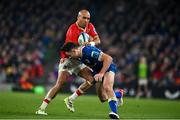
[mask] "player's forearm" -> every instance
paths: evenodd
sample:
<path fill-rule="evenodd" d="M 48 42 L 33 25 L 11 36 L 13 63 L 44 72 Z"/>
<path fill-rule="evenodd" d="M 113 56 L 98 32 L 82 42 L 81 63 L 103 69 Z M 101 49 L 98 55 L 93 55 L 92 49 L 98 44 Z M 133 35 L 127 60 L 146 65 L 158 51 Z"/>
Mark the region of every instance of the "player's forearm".
<path fill-rule="evenodd" d="M 103 66 L 100 72 L 98 73 L 103 73 L 103 74 L 107 71 L 109 67 L 112 62 L 112 57 L 106 54 L 103 54 L 102 56 Z"/>
<path fill-rule="evenodd" d="M 99 45 L 101 42 L 99 36 L 98 35 L 93 38 L 93 41 L 90 42 L 94 42 L 94 45 Z"/>

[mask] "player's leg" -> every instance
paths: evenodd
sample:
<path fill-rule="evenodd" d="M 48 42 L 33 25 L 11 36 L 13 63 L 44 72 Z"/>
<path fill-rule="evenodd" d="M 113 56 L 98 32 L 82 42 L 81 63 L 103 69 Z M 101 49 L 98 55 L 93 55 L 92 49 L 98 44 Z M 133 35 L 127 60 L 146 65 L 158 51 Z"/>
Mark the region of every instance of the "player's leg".
<path fill-rule="evenodd" d="M 67 79 L 71 73 L 72 72 L 68 69 L 64 67 L 67 66 L 71 63 L 70 62 L 67 58 L 64 62 L 59 64 L 58 78 L 57 79 L 56 83 L 49 91 L 45 97 L 41 105 L 42 106 L 40 106 L 38 111 L 36 111 L 36 115 L 37 114 L 47 115 L 47 113 L 45 113 L 45 109 L 46 109 L 48 105 L 54 97 L 55 97 L 59 90 L 62 86 L 63 84 Z"/>
<path fill-rule="evenodd" d="M 99 99 L 102 103 L 108 100 L 108 97 L 105 91 L 102 83 L 98 82 L 96 84 L 96 92 L 99 98 Z"/>
<path fill-rule="evenodd" d="M 81 84 L 77 90 L 70 96 L 64 99 L 64 101 L 68 109 L 72 112 L 76 111 L 75 110 L 73 106 L 73 101 L 76 99 L 89 89 L 92 85 L 93 78 L 91 70 L 87 67 L 85 67 L 79 71 L 78 75 L 86 80 L 85 82 Z"/>
<path fill-rule="evenodd" d="M 87 67 L 85 67 L 79 71 L 78 76 L 79 76 L 85 79 L 86 81 L 80 85 L 78 89 L 76 90 L 74 94 L 69 97 L 69 99 L 74 100 L 79 96 L 83 94 L 85 92 L 92 86 L 92 82 L 94 79 L 92 75 L 92 74 L 91 70 Z"/>
<path fill-rule="evenodd" d="M 123 100 L 124 90 L 123 89 L 119 89 L 115 91 L 116 98 L 118 99 L 118 106 L 122 106 L 123 104 Z"/>
<path fill-rule="evenodd" d="M 144 85 L 144 93 L 147 98 L 151 97 L 150 96 L 150 94 L 148 88 L 148 82 L 146 78 L 144 81 L 145 82 Z"/>
<path fill-rule="evenodd" d="M 83 94 L 85 93 L 83 92 L 86 92 L 92 85 L 92 83 L 88 81 L 84 81 L 78 88 L 70 97 L 69 95 L 69 99 L 73 101 Z"/>
<path fill-rule="evenodd" d="M 47 115 L 47 113 L 45 113 L 45 109 L 46 109 L 48 105 L 51 101 L 56 95 L 64 83 L 68 78 L 70 74 L 66 71 L 63 71 L 59 72 L 56 84 L 50 89 L 43 101 L 39 109 L 36 113 L 37 114 Z"/>
<path fill-rule="evenodd" d="M 119 115 L 117 113 L 117 99 L 114 92 L 113 87 L 114 83 L 114 79 L 115 73 L 110 71 L 108 72 L 106 72 L 104 76 L 103 86 L 106 93 L 108 97 L 109 106 L 112 112 L 109 113 L 109 117 L 112 119 L 119 119 Z"/>
<path fill-rule="evenodd" d="M 70 111 L 71 112 L 75 112 L 75 109 L 73 103 L 75 100 L 76 99 L 84 93 L 87 89 L 91 87 L 92 84 L 90 82 L 86 81 L 85 82 L 81 84 L 77 90 L 71 95 L 68 97 L 64 99 L 64 101 L 67 107 Z M 86 89 L 83 89 L 84 88 Z"/>
<path fill-rule="evenodd" d="M 55 97 L 57 93 L 60 89 L 60 87 L 61 89 L 64 83 L 68 78 L 70 74 L 66 71 L 61 71 L 60 73 L 59 71 L 58 77 L 56 83 L 49 91 L 45 98 L 46 99 L 50 99 L 51 100 Z"/>
<path fill-rule="evenodd" d="M 137 86 L 138 84 L 137 89 L 136 98 L 139 98 L 140 97 L 142 93 L 141 92 L 142 81 L 143 80 L 139 79 L 138 79 L 137 83 L 138 81 Z"/>
<path fill-rule="evenodd" d="M 102 103 L 108 100 L 108 97 L 103 87 L 102 83 L 98 82 L 97 84 L 96 82 L 96 92 L 99 98 Z M 122 106 L 123 104 L 123 98 L 124 90 L 123 89 L 119 89 L 113 92 L 115 92 L 115 95 L 118 100 L 118 106 Z"/>

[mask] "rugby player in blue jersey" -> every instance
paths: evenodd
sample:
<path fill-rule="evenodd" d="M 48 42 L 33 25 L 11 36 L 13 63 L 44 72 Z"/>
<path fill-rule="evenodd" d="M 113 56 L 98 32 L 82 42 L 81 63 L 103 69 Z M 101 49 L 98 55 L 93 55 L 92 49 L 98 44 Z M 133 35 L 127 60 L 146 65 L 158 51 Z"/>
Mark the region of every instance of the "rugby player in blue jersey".
<path fill-rule="evenodd" d="M 105 53 L 104 53 L 99 49 L 93 46 L 87 46 L 79 47 L 74 44 L 75 43 L 69 42 L 64 45 L 63 46 L 61 49 L 63 51 L 71 58 L 75 58 L 80 59 L 81 62 L 85 64 L 91 68 L 93 72 L 94 80 L 97 82 L 102 82 L 102 86 L 100 89 L 101 93 L 107 97 L 111 111 L 108 116 L 112 119 L 119 119 L 119 116 L 117 112 L 117 99 L 113 89 L 115 73 L 116 71 L 116 65 L 111 61 L 113 60 L 112 57 Z"/>

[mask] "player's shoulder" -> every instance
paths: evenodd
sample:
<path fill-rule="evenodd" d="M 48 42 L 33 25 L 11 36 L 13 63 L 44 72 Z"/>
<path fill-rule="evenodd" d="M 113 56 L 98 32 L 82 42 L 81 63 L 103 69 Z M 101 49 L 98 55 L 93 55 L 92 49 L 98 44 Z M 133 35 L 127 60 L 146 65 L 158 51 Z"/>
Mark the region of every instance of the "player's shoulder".
<path fill-rule="evenodd" d="M 74 23 L 69 26 L 71 27 L 77 27 L 76 23 Z"/>
<path fill-rule="evenodd" d="M 94 27 L 94 26 L 90 21 L 88 25 L 90 26 L 88 27 Z"/>
<path fill-rule="evenodd" d="M 83 52 L 86 52 L 90 50 L 91 49 L 90 46 L 83 46 L 82 49 Z"/>
<path fill-rule="evenodd" d="M 74 23 L 70 25 L 68 29 L 75 29 L 77 27 L 76 23 Z"/>
<path fill-rule="evenodd" d="M 83 49 L 85 52 L 90 52 L 97 49 L 96 47 L 88 45 L 89 46 L 84 46 Z"/>
<path fill-rule="evenodd" d="M 83 47 L 86 49 L 90 49 L 94 48 L 94 46 L 88 45 Z"/>

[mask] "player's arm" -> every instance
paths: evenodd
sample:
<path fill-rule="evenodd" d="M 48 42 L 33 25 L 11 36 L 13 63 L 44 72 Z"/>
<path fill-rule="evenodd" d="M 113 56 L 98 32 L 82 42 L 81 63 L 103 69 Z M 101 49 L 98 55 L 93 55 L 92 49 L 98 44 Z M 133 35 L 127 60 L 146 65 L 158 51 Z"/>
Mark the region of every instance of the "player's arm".
<path fill-rule="evenodd" d="M 86 42 L 85 45 L 89 45 L 94 46 L 99 45 L 101 43 L 100 38 L 97 32 L 96 31 L 96 30 L 93 24 L 90 23 L 89 26 L 90 30 L 89 34 L 90 38 L 89 36 L 89 42 Z"/>
<path fill-rule="evenodd" d="M 103 53 L 102 53 L 99 59 L 99 60 L 103 62 L 103 66 L 99 73 L 94 76 L 95 80 L 98 81 L 102 81 L 102 79 L 104 75 L 108 69 L 110 65 L 112 62 L 112 57 L 107 54 Z"/>
<path fill-rule="evenodd" d="M 104 74 L 108 69 L 110 65 L 112 62 L 112 57 L 107 54 L 103 53 L 102 54 L 100 60 L 101 61 L 103 62 L 103 66 L 100 72 L 98 72 Z"/>
<path fill-rule="evenodd" d="M 72 42 L 73 42 L 74 36 L 73 38 L 74 34 L 72 27 L 68 27 L 70 28 L 67 30 L 66 36 L 65 43 Z M 66 60 L 68 56 L 66 55 L 64 51 L 62 51 L 60 52 L 61 60 L 60 58 L 60 63 L 62 63 Z"/>
<path fill-rule="evenodd" d="M 100 39 L 98 35 L 97 34 L 96 36 L 92 37 L 92 41 L 90 36 L 90 42 L 91 46 L 98 45 L 101 43 Z M 93 42 L 94 42 L 94 43 L 93 44 Z"/>
<path fill-rule="evenodd" d="M 93 37 L 91 37 L 90 35 L 89 40 L 88 42 L 85 42 L 82 44 L 86 46 L 87 45 L 95 46 L 100 44 L 100 39 L 98 35 L 97 35 Z"/>

